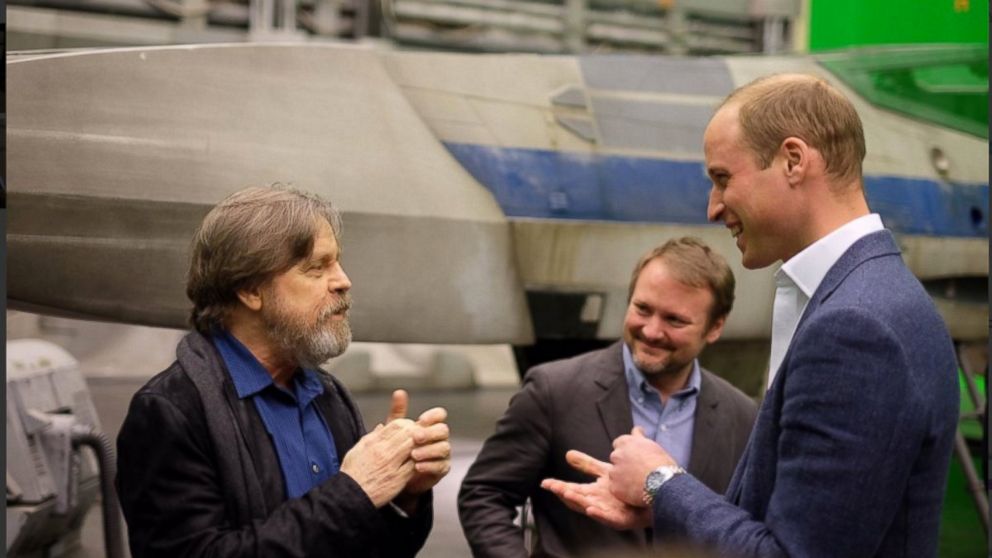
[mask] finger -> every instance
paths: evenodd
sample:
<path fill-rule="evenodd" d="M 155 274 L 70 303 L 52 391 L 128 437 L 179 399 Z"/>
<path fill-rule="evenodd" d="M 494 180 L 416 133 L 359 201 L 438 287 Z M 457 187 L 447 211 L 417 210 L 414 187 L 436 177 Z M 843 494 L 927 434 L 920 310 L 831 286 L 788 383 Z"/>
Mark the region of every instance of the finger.
<path fill-rule="evenodd" d="M 631 439 L 632 435 L 623 435 L 618 437 L 613 441 L 612 446 L 615 449 L 619 449 L 620 446 L 624 445 Z"/>
<path fill-rule="evenodd" d="M 439 461 L 433 461 L 419 462 L 415 463 L 415 469 L 418 474 L 425 474 L 437 477 L 438 478 L 445 476 L 450 470 L 450 460 L 441 460 Z"/>
<path fill-rule="evenodd" d="M 405 417 L 408 411 L 409 397 L 405 390 L 395 390 L 392 394 L 391 404 L 389 413 L 385 422 L 389 422 L 395 419 Z"/>
<path fill-rule="evenodd" d="M 646 438 L 646 435 L 642 428 L 638 426 L 636 426 L 632 429 L 631 434 L 635 437 Z"/>
<path fill-rule="evenodd" d="M 561 499 L 571 483 L 557 479 L 547 478 L 540 483 L 542 488 L 551 492 Z"/>
<path fill-rule="evenodd" d="M 632 527 L 624 522 L 625 517 L 620 512 L 606 510 L 595 506 L 589 506 L 584 511 L 585 515 L 596 521 L 600 522 L 613 529 L 622 530 L 630 529 Z"/>
<path fill-rule="evenodd" d="M 409 419 L 403 418 L 390 420 L 383 429 L 383 434 L 388 438 L 408 438 L 413 441 L 413 434 L 419 429 L 416 423 Z"/>
<path fill-rule="evenodd" d="M 611 468 L 610 464 L 598 460 L 584 453 L 577 450 L 569 450 L 566 454 L 566 461 L 575 469 L 588 475 L 596 477 L 602 476 L 608 472 Z"/>
<path fill-rule="evenodd" d="M 444 459 L 450 458 L 451 452 L 451 447 L 449 442 L 445 441 L 441 441 L 430 445 L 415 447 L 411 452 L 411 458 L 416 462 Z"/>
<path fill-rule="evenodd" d="M 586 506 L 584 500 L 578 503 L 577 499 L 581 499 L 581 496 L 575 491 L 570 488 L 575 484 L 555 479 L 547 478 L 540 483 L 542 488 L 551 492 L 556 496 L 569 508 L 579 513 L 584 513 Z"/>
<path fill-rule="evenodd" d="M 444 423 L 440 423 L 427 427 L 421 427 L 416 429 L 413 434 L 413 438 L 416 444 L 421 445 L 434 443 L 450 439 L 450 433 L 448 425 Z"/>
<path fill-rule="evenodd" d="M 413 435 L 416 428 L 415 424 L 408 419 L 395 419 L 382 428 L 380 435 L 384 444 L 392 444 L 407 450 L 411 449 L 415 444 L 413 439 Z"/>
<path fill-rule="evenodd" d="M 568 484 L 560 495 L 560 499 L 570 508 L 574 511 L 585 514 L 587 509 L 592 505 L 590 498 L 580 489 L 582 485 Z"/>
<path fill-rule="evenodd" d="M 423 426 L 428 426 L 443 422 L 447 419 L 447 411 L 441 407 L 436 407 L 428 410 L 421 414 L 417 419 L 417 423 Z"/>
<path fill-rule="evenodd" d="M 409 459 L 401 463 L 396 472 L 399 477 L 405 477 L 408 479 L 413 476 L 416 471 L 415 464 L 413 461 Z"/>

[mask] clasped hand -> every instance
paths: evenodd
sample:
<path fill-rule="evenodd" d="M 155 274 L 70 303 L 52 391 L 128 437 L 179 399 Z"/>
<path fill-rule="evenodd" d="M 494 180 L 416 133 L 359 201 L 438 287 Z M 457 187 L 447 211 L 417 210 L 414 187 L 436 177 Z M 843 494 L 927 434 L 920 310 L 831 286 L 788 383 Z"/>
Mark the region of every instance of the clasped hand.
<path fill-rule="evenodd" d="M 422 413 L 416 422 L 406 417 L 409 399 L 406 391 L 398 390 L 393 393 L 391 408 L 385 424 L 380 424 L 362 438 L 345 456 L 341 465 L 341 471 L 352 477 L 366 493 L 377 509 L 392 500 L 409 514 L 415 512 L 418 498 L 438 483 L 450 471 L 450 455 L 449 428 L 445 422 L 447 414 L 444 408 L 436 407 Z"/>
<path fill-rule="evenodd" d="M 651 523 L 651 511 L 646 506 L 643 499 L 643 490 L 646 477 L 654 469 L 662 465 L 677 465 L 673 458 L 660 446 L 644 436 L 640 428 L 635 427 L 630 434 L 618 437 L 614 442 L 609 464 L 576 450 L 567 451 L 566 461 L 578 471 L 594 477 L 595 481 L 588 483 L 576 483 L 553 479 L 544 479 L 541 486 L 558 496 L 566 506 L 575 511 L 586 515 L 614 529 L 622 530 L 649 527 Z"/>

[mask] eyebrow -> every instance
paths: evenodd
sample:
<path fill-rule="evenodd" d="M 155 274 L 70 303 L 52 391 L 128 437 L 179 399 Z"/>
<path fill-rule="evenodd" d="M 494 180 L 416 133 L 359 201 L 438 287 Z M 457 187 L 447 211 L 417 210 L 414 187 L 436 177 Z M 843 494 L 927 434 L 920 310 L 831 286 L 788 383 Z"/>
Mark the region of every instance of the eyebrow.
<path fill-rule="evenodd" d="M 689 323 L 693 323 L 692 316 L 683 314 L 681 313 L 672 311 L 665 314 L 666 318 L 672 318 Z"/>
<path fill-rule="evenodd" d="M 335 259 L 339 259 L 341 255 L 340 249 L 336 255 L 331 253 L 327 253 L 322 255 L 318 257 L 313 254 L 305 260 L 307 266 L 318 265 L 325 265 L 329 263 Z"/>
<path fill-rule="evenodd" d="M 707 167 L 705 171 L 705 175 L 709 178 L 713 178 L 715 174 L 729 174 L 729 171 L 725 167 L 721 166 L 710 166 L 712 167 Z"/>

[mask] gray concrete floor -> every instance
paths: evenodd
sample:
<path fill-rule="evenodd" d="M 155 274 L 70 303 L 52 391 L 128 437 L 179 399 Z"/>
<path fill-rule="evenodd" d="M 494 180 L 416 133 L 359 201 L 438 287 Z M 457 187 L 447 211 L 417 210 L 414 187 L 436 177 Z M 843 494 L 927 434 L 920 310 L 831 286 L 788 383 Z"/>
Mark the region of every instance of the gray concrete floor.
<path fill-rule="evenodd" d="M 457 519 L 456 498 L 459 484 L 478 452 L 484 439 L 492 432 L 495 422 L 502 414 L 515 388 L 482 388 L 462 391 L 412 391 L 410 395 L 410 415 L 414 416 L 433 406 L 444 406 L 450 415 L 448 421 L 452 434 L 452 471 L 435 487 L 435 514 L 434 527 L 420 556 L 426 558 L 466 557 L 471 555 Z M 115 437 L 125 416 L 130 397 L 146 380 L 138 378 L 89 378 L 87 381 L 104 430 L 110 436 Z M 82 535 L 82 549 L 78 554 L 78 558 L 93 558 L 104 556 L 100 510 L 95 507 L 87 516 Z M 367 424 L 381 422 L 387 414 L 390 398 L 390 391 L 354 394 Z"/>

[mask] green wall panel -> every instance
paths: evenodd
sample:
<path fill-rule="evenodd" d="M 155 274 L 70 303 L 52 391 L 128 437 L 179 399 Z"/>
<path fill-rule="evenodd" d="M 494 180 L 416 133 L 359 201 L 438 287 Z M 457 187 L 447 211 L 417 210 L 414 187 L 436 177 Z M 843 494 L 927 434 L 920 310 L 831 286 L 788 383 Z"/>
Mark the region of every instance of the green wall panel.
<path fill-rule="evenodd" d="M 865 45 L 923 43 L 988 43 L 989 1 L 982 0 L 810 0 L 810 22 L 809 47 L 811 51 L 818 51 Z"/>

